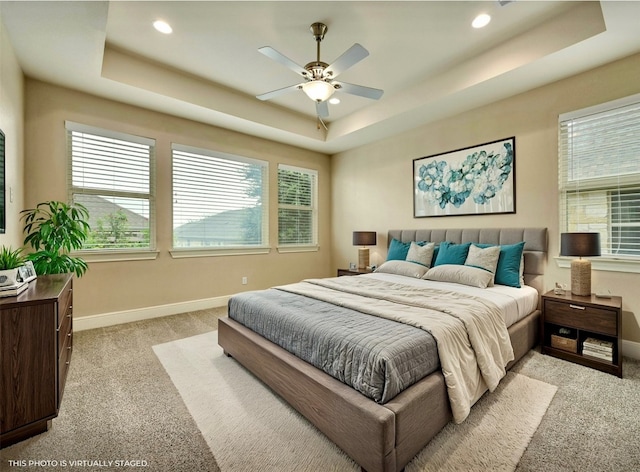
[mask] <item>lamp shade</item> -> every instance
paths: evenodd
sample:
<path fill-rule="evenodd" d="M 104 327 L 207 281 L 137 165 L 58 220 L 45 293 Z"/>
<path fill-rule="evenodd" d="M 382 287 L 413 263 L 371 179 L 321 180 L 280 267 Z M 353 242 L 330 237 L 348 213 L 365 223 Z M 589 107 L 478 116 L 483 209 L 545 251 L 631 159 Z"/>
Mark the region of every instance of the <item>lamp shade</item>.
<path fill-rule="evenodd" d="M 594 256 L 601 256 L 600 241 L 600 234 L 592 232 L 576 232 L 574 233 L 561 233 L 561 241 L 560 256 L 577 256 L 581 257 Z"/>
<path fill-rule="evenodd" d="M 335 92 L 335 88 L 329 83 L 322 80 L 314 80 L 304 83 L 302 86 L 304 93 L 311 99 L 315 101 L 320 102 L 327 100 Z"/>
<path fill-rule="evenodd" d="M 353 246 L 369 246 L 377 244 L 376 235 L 377 233 L 373 231 L 353 231 Z"/>

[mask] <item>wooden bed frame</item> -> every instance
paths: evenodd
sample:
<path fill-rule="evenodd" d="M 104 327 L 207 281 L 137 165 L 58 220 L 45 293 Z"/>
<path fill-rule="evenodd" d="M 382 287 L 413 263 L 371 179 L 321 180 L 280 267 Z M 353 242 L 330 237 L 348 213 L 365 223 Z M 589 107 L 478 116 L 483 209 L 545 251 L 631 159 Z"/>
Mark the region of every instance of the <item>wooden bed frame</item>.
<path fill-rule="evenodd" d="M 434 372 L 398 395 L 386 404 L 379 404 L 295 356 L 240 324 L 228 318 L 219 319 L 218 340 L 226 355 L 231 356 L 260 379 L 304 416 L 367 472 L 399 472 L 452 418 L 444 378 L 440 371 Z M 510 244 L 525 240 L 525 282 L 542 293 L 543 285 L 542 277 L 546 259 L 547 243 L 547 228 L 518 228 L 500 229 L 486 228 L 481 229 L 427 230 L 393 230 L 388 232 L 388 242 L 393 238 L 403 241 L 432 241 L 474 242 L 494 244 Z M 516 359 L 507 365 L 508 369 L 538 342 L 540 310 L 536 310 L 508 329 Z"/>

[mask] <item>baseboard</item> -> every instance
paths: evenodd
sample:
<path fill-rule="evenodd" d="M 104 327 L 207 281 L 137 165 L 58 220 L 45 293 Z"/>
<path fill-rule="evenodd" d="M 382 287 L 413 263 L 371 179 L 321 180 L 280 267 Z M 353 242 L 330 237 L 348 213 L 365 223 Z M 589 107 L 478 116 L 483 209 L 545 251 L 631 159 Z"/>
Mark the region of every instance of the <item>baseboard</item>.
<path fill-rule="evenodd" d="M 80 331 L 98 328 L 172 315 L 201 310 L 226 306 L 231 296 L 218 297 L 177 303 L 109 313 L 100 314 L 74 318 L 73 323 L 73 331 Z"/>
<path fill-rule="evenodd" d="M 626 340 L 622 340 L 622 352 L 624 356 L 640 360 L 640 343 Z"/>

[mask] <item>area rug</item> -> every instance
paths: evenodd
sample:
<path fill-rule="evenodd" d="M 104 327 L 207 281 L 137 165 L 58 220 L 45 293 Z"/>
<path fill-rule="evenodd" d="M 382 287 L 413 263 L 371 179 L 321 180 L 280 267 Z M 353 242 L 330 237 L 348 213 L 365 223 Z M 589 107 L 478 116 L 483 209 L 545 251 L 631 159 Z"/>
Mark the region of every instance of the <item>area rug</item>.
<path fill-rule="evenodd" d="M 259 471 L 357 471 L 361 468 L 312 425 L 233 359 L 224 356 L 217 342 L 217 331 L 154 346 L 154 351 L 179 392 L 223 472 Z M 555 394 L 557 387 L 519 374 L 508 373 L 494 393 L 486 394 L 473 408 L 468 418 L 461 425 L 449 424 L 406 466 L 406 472 L 447 471 L 513 471 L 536 430 Z"/>

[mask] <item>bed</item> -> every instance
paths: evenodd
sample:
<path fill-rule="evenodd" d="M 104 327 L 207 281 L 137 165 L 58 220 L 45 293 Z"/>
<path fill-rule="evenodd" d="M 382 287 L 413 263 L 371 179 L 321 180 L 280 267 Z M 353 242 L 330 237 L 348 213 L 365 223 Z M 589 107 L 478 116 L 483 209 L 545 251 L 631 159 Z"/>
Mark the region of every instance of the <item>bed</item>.
<path fill-rule="evenodd" d="M 437 369 L 390 398 L 380 403 L 296 356 L 239 322 L 229 318 L 219 319 L 218 342 L 228 356 L 232 356 L 290 404 L 367 471 L 399 471 L 453 418 L 447 385 L 441 369 Z M 392 230 L 388 232 L 388 241 L 394 240 L 405 243 L 412 241 L 449 242 L 460 244 L 471 242 L 487 245 L 512 245 L 524 241 L 522 277 L 526 286 L 536 289 L 536 300 L 528 309 L 509 322 L 508 337 L 513 353 L 512 359 L 506 366 L 507 370 L 537 343 L 539 319 L 539 295 L 543 288 L 543 273 L 546 260 L 547 228 L 483 228 L 479 229 L 418 230 Z"/>

